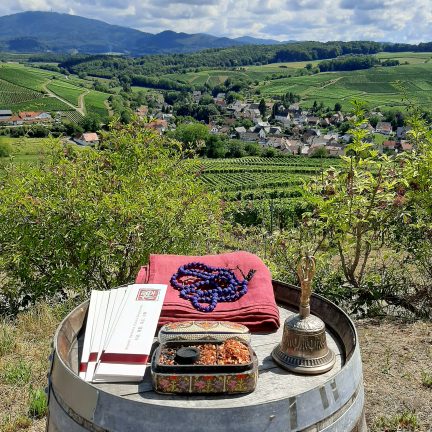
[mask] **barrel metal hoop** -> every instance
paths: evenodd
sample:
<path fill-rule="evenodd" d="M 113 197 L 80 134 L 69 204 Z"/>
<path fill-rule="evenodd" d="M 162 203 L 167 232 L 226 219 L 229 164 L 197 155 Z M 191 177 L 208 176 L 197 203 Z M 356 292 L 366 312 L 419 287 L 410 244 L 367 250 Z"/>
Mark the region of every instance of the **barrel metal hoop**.
<path fill-rule="evenodd" d="M 93 432 L 109 432 L 108 430 L 98 426 L 84 418 L 77 413 L 69 407 L 67 405 L 61 397 L 61 396 L 55 393 L 51 387 L 52 398 L 54 397 L 58 404 L 62 409 L 65 413 L 67 415 L 76 423 L 86 430 Z"/>
<path fill-rule="evenodd" d="M 354 403 L 359 395 L 359 394 L 363 387 L 363 382 L 361 379 L 360 383 L 353 394 L 347 402 L 339 409 L 335 412 L 329 416 L 318 422 L 298 432 L 314 432 L 322 430 L 338 420 L 342 415 L 346 413 Z M 362 419 L 360 417 L 359 421 L 360 423 Z"/>

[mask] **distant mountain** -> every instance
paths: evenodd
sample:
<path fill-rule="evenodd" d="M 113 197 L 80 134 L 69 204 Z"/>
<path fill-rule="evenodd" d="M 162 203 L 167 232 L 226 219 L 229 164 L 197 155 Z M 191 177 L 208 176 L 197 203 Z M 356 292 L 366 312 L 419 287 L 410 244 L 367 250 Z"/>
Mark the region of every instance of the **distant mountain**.
<path fill-rule="evenodd" d="M 18 52 L 77 52 L 93 54 L 108 53 L 121 53 L 135 55 L 170 53 L 186 53 L 211 48 L 221 48 L 233 46 L 267 44 L 278 44 L 279 41 L 246 37 L 232 39 L 224 37 L 218 37 L 202 33 L 196 34 L 178 33 L 171 31 L 166 31 L 156 34 L 147 33 L 130 28 L 113 25 L 97 20 L 85 18 L 79 16 L 49 12 L 25 12 L 16 14 L 0 17 L 0 50 Z"/>
<path fill-rule="evenodd" d="M 243 37 L 238 37 L 234 39 L 236 41 L 242 43 L 240 44 L 257 45 L 272 45 L 281 44 L 282 42 L 276 40 L 268 39 L 264 39 L 254 38 L 249 36 L 245 36 Z"/>

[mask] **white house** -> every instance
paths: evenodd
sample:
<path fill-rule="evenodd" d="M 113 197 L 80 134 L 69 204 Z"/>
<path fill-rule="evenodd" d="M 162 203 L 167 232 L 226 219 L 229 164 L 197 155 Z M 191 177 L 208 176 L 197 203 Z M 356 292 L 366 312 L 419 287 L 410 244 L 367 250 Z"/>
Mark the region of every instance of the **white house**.
<path fill-rule="evenodd" d="M 99 143 L 99 138 L 97 134 L 98 133 L 83 133 L 83 134 L 73 140 L 77 143 L 77 144 L 85 146 L 92 146 L 98 143 Z"/>

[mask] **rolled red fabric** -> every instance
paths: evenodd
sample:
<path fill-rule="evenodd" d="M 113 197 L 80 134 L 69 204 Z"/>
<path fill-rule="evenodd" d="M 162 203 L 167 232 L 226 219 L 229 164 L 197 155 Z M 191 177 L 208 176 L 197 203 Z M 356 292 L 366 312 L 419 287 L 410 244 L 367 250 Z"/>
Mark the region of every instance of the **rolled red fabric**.
<path fill-rule="evenodd" d="M 279 312 L 274 297 L 271 274 L 269 270 L 257 256 L 248 252 L 240 251 L 226 254 L 199 256 L 162 255 L 151 255 L 147 266 L 141 268 L 136 279 L 136 283 L 154 283 L 167 284 L 168 287 L 159 322 L 159 326 L 177 320 L 209 320 L 230 321 L 244 324 L 253 332 L 267 332 L 276 330 L 279 326 Z M 248 292 L 238 300 L 234 302 L 220 302 L 212 312 L 201 312 L 196 310 L 189 301 L 181 298 L 180 293 L 171 286 L 170 279 L 180 266 L 192 262 L 200 262 L 211 266 L 227 268 L 233 270 L 238 279 L 242 280 L 243 276 L 237 267 L 246 275 L 252 269 L 256 271 L 248 286 Z"/>

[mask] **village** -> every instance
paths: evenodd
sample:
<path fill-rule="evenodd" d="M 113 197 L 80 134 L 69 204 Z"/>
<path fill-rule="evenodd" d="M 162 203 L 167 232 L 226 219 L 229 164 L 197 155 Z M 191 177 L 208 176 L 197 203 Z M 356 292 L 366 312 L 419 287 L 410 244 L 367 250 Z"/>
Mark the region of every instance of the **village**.
<path fill-rule="evenodd" d="M 297 102 L 285 105 L 275 101 L 236 100 L 228 102 L 227 93 L 218 93 L 212 98 L 213 110 L 208 117 L 208 122 L 202 120 L 198 123 L 206 125 L 210 134 L 225 139 L 257 144 L 263 149 L 274 149 L 279 155 L 293 155 L 315 157 L 337 157 L 343 155 L 346 145 L 352 140 L 352 136 L 348 133 L 350 116 L 338 110 L 318 115 L 313 109 L 305 109 Z M 369 118 L 379 119 L 374 127 L 369 121 L 362 126 L 369 132 L 369 139 L 381 153 L 395 153 L 412 150 L 412 146 L 407 139 L 408 126 L 393 127 L 391 123 L 384 120 L 384 115 L 378 111 L 369 112 Z M 178 116 L 173 105 L 166 103 L 162 94 L 157 97 L 151 100 L 151 106 L 141 105 L 135 109 L 134 113 L 144 124 L 146 128 L 154 130 L 160 134 L 175 131 L 179 124 L 199 121 L 191 117 Z M 8 128 L 10 132 L 15 127 L 44 126 L 48 131 L 53 125 L 62 123 L 61 113 L 35 112 L 14 112 L 7 110 L 0 110 L 0 130 Z M 96 145 L 100 138 L 95 130 L 84 131 L 63 138 L 79 145 Z M 210 96 L 194 90 L 189 96 L 189 104 L 200 106 L 202 98 Z"/>
<path fill-rule="evenodd" d="M 264 149 L 272 148 L 284 155 L 335 157 L 343 155 L 345 147 L 352 139 L 345 126 L 353 119 L 339 110 L 327 115 L 318 116 L 310 110 L 302 108 L 299 103 L 293 103 L 287 106 L 266 101 L 264 110 L 262 102 L 237 100 L 232 103 L 227 102 L 225 93 L 219 93 L 212 99 L 220 112 L 219 115 L 210 116 L 209 122 L 205 123 L 211 134 L 246 143 L 257 143 Z M 410 128 L 406 126 L 398 126 L 394 129 L 391 123 L 384 120 L 384 115 L 378 111 L 372 111 L 368 117 L 380 118 L 375 127 L 368 122 L 363 125 L 369 133 L 369 140 L 374 143 L 380 153 L 397 153 L 403 151 L 411 151 L 412 145 L 407 138 L 407 133 Z M 153 129 L 162 134 L 170 130 L 174 130 L 178 124 L 171 105 L 164 103 L 150 111 L 149 106 L 140 106 L 136 111 L 136 115 L 144 119 L 152 119 L 146 123 L 146 127 Z M 193 103 L 198 105 L 203 96 L 200 91 L 193 91 Z"/>

